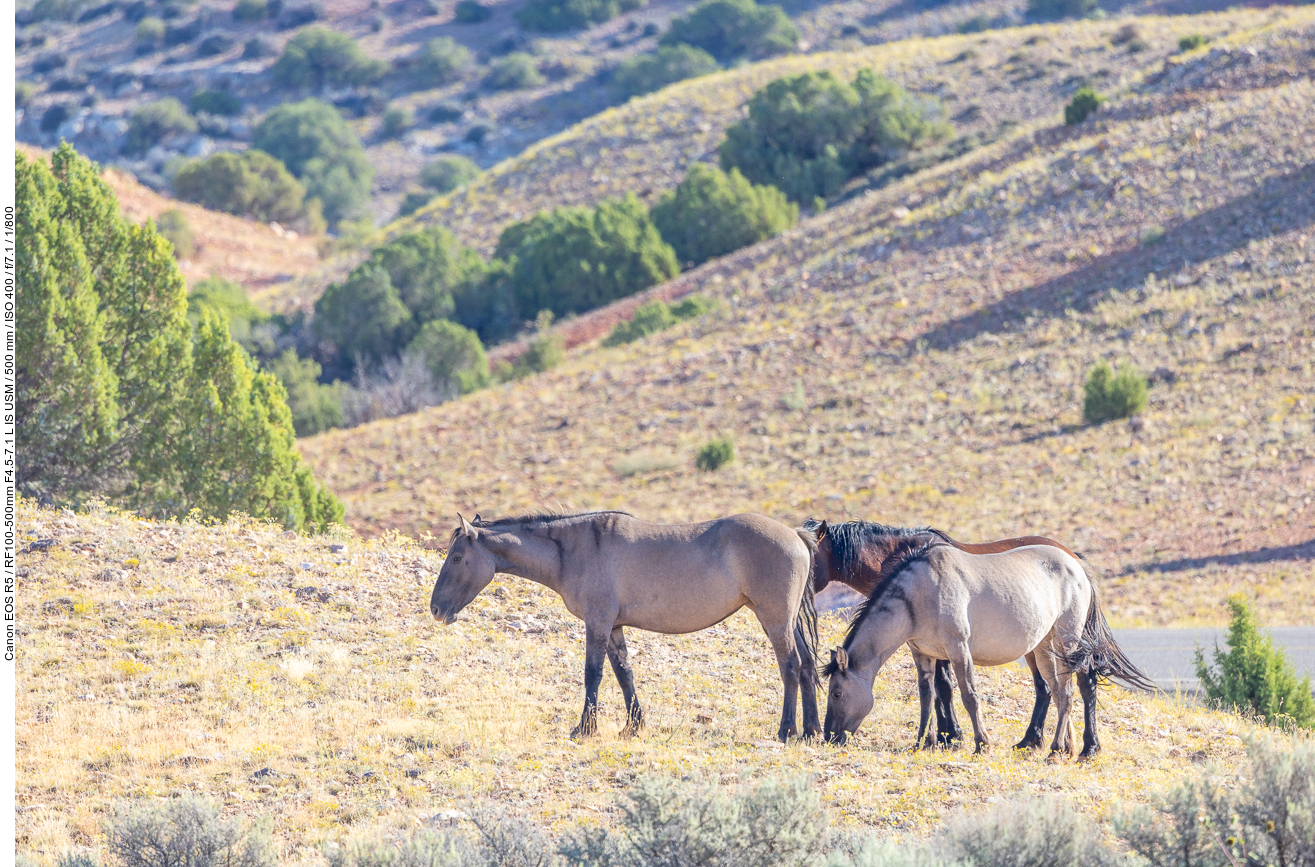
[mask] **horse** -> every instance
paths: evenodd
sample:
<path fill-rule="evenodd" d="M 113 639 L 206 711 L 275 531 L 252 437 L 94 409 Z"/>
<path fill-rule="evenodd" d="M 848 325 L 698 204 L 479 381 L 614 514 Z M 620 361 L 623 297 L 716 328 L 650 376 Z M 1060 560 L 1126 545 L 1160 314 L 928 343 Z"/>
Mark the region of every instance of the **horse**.
<path fill-rule="evenodd" d="M 906 528 L 861 521 L 832 523 L 809 518 L 798 530 L 812 534 L 816 540 L 812 589 L 818 593 L 832 581 L 839 581 L 867 597 L 899 561 L 902 554 L 931 542 L 940 541 L 967 552 L 981 554 L 997 553 L 1028 545 L 1051 545 L 1074 557 L 1078 556 L 1056 541 L 1041 536 L 1027 536 L 976 544 L 958 542 L 943 531 L 929 527 Z M 962 740 L 962 733 L 953 708 L 953 687 L 948 659 L 935 662 L 934 707 L 937 724 L 936 744 L 949 747 Z M 1031 671 L 1036 695 L 1032 716 L 1024 736 L 1014 749 L 1036 749 L 1043 744 L 1045 722 L 1050 702 L 1050 689 L 1039 671 L 1033 654 L 1029 652 L 1025 657 Z"/>
<path fill-rule="evenodd" d="M 847 632 L 843 646 L 833 651 L 823 674 L 831 679 L 824 729 L 828 741 L 843 744 L 872 709 L 874 678 L 887 659 L 903 644 L 909 644 L 918 674 L 920 704 L 919 745 L 926 735 L 935 659 L 947 659 L 952 663 L 974 731 L 976 753 L 981 753 L 991 743 L 981 723 L 974 665 L 1002 665 L 1031 652 L 1056 701 L 1058 719 L 1050 756 L 1075 752 L 1070 717 L 1073 672 L 1078 672 L 1086 722 L 1079 761 L 1092 758 L 1101 750 L 1096 731 L 1096 687 L 1099 679 L 1115 678 L 1134 688 L 1153 689 L 1153 683 L 1124 656 L 1114 639 L 1099 605 L 1096 589 L 1077 559 L 1051 545 L 1033 545 L 993 554 L 973 554 L 937 540 L 905 552 L 859 608 Z"/>
<path fill-rule="evenodd" d="M 807 738 L 821 733 L 815 688 L 816 620 L 811 583 L 812 537 L 761 515 L 743 514 L 701 523 L 674 525 L 649 524 L 619 510 L 573 514 L 535 515 L 469 522 L 462 517 L 449 540 L 447 556 L 431 593 L 430 610 L 435 619 L 449 623 L 499 573 L 509 573 L 542 584 L 560 595 L 568 611 L 585 622 L 585 704 L 579 723 L 570 736 L 581 741 L 597 732 L 597 696 L 606 655 L 625 698 L 627 721 L 620 736 L 635 735 L 644 722 L 625 645 L 625 626 L 666 634 L 684 634 L 712 627 L 745 606 L 752 610 L 773 646 L 785 691 L 778 738 L 783 741 L 797 735 L 795 705 L 803 677 L 803 730 Z"/>

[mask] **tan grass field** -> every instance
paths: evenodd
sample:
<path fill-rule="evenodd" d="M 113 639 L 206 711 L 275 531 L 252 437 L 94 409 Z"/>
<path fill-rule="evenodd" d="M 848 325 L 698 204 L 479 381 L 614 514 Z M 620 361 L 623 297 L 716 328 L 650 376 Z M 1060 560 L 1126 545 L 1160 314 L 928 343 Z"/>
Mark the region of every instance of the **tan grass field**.
<path fill-rule="evenodd" d="M 955 809 L 979 810 L 1013 796 L 1060 794 L 1100 818 L 1118 801 L 1142 801 L 1211 762 L 1227 773 L 1237 766 L 1251 725 L 1237 717 L 1111 688 L 1102 697 L 1103 754 L 1090 765 L 1048 764 L 1041 755 L 1012 754 L 1031 708 L 1030 678 L 1020 666 L 984 670 L 985 719 L 999 746 L 981 758 L 964 751 L 910 753 L 917 710 L 910 660 L 898 657 L 879 679 L 877 708 L 849 747 L 774 743 L 780 687 L 769 645 L 747 613 L 693 636 L 670 637 L 634 632 L 629 642 L 648 727 L 632 741 L 616 738 L 623 711 L 614 681 L 601 691 L 603 734 L 581 746 L 567 740 L 582 700 L 582 629 L 551 593 L 520 581 L 495 582 L 448 628 L 427 616 L 428 597 L 440 559 L 398 538 L 368 541 L 349 536 L 291 539 L 267 527 L 236 520 L 220 526 L 153 523 L 99 509 L 73 516 L 22 502 L 18 519 L 20 545 L 52 539 L 47 550 L 22 553 L 18 620 L 22 649 L 17 666 L 18 845 L 46 865 L 73 847 L 98 850 L 106 814 L 118 799 L 204 794 L 222 803 L 226 815 L 266 821 L 283 851 L 281 863 L 316 863 L 321 844 L 420 830 L 440 812 L 491 798 L 558 831 L 579 821 L 611 821 L 628 780 L 648 772 L 733 784 L 780 772 L 813 774 L 836 825 L 906 837 L 925 834 Z M 832 616 L 823 621 L 824 641 L 834 641 L 844 624 Z"/>

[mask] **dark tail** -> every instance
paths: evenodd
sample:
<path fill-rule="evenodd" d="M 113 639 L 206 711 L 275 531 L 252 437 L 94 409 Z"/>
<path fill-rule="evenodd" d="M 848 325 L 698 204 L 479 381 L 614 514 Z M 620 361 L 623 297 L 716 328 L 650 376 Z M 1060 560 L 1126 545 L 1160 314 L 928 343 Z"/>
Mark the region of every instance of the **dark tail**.
<path fill-rule="evenodd" d="M 1118 680 L 1130 688 L 1153 692 L 1157 690 L 1156 685 L 1128 659 L 1115 640 L 1100 606 L 1096 590 L 1093 583 L 1089 612 L 1083 631 L 1075 649 L 1067 655 L 1067 662 L 1072 669 L 1079 671 L 1091 671 L 1104 680 Z"/>

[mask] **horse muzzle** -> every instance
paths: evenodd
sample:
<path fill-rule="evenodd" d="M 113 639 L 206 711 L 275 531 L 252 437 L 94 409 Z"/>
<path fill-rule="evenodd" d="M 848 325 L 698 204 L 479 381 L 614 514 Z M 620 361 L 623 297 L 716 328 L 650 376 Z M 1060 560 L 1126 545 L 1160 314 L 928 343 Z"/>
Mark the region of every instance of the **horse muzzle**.
<path fill-rule="evenodd" d="M 452 624 L 456 619 L 456 611 L 446 612 L 441 610 L 440 606 L 436 605 L 431 605 L 431 613 L 434 619 L 439 621 L 446 625 Z"/>

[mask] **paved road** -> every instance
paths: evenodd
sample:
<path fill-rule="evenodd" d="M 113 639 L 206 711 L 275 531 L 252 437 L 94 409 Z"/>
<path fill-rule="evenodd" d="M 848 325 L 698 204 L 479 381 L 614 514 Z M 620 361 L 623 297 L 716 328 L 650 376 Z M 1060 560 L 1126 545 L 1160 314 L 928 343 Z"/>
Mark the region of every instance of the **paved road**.
<path fill-rule="evenodd" d="M 1208 661 L 1212 661 L 1215 643 L 1226 650 L 1225 629 L 1136 629 L 1114 630 L 1116 638 L 1132 661 L 1166 691 L 1173 692 L 1177 689 L 1192 693 L 1199 688 L 1194 662 L 1196 646 L 1204 647 Z M 1283 650 L 1288 661 L 1299 674 L 1309 675 L 1315 681 L 1315 626 L 1280 627 L 1267 630 L 1273 637 L 1276 645 Z M 862 600 L 861 596 L 846 587 L 832 584 L 819 594 L 817 602 L 819 611 L 833 611 L 853 606 Z"/>

